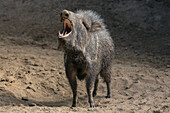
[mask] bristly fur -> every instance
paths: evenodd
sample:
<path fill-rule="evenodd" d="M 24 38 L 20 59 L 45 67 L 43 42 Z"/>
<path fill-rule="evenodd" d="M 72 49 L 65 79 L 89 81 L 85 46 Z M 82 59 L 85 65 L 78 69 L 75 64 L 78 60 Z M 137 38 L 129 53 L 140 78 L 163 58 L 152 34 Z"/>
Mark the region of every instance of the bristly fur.
<path fill-rule="evenodd" d="M 86 85 L 89 98 L 89 102 L 91 107 L 94 107 L 94 104 L 91 91 L 94 86 L 93 96 L 97 95 L 96 94 L 98 81 L 98 75 L 100 74 L 104 79 L 107 85 L 107 91 L 108 89 L 107 96 L 109 99 L 110 95 L 110 87 L 111 77 L 112 73 L 111 73 L 114 56 L 114 44 L 112 39 L 109 33 L 106 28 L 105 24 L 103 23 L 103 19 L 95 12 L 88 10 L 89 11 L 84 11 L 80 10 L 75 13 L 68 11 L 69 16 L 68 19 L 72 22 L 73 26 L 72 34 L 65 38 L 59 39 L 59 44 L 64 48 L 65 56 L 64 58 L 65 62 L 66 74 L 72 89 L 73 93 L 73 106 L 76 106 L 77 90 L 77 83 L 76 78 L 80 79 L 81 80 L 85 79 L 86 81 Z"/>
<path fill-rule="evenodd" d="M 86 20 L 89 25 L 92 25 L 92 23 L 99 23 L 102 27 L 104 30 L 106 27 L 105 28 L 106 24 L 105 26 L 104 21 L 101 17 L 101 16 L 97 14 L 97 12 L 90 10 L 82 11 L 84 10 L 79 10 L 75 13 L 78 14 L 82 17 L 80 18 L 82 18 Z"/>

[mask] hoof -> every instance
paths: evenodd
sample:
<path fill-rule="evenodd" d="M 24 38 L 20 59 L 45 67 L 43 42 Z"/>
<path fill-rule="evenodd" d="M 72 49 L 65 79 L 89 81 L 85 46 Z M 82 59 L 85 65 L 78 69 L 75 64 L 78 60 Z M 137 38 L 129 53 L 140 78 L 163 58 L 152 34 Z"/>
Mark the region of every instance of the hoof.
<path fill-rule="evenodd" d="M 90 108 L 95 108 L 95 105 L 90 105 Z"/>
<path fill-rule="evenodd" d="M 108 95 L 104 98 L 112 98 L 110 97 L 112 96 Z"/>
<path fill-rule="evenodd" d="M 97 95 L 94 91 L 93 93 L 93 97 L 95 97 Z"/>
<path fill-rule="evenodd" d="M 75 103 L 74 105 L 73 103 L 72 107 L 76 107 Z"/>

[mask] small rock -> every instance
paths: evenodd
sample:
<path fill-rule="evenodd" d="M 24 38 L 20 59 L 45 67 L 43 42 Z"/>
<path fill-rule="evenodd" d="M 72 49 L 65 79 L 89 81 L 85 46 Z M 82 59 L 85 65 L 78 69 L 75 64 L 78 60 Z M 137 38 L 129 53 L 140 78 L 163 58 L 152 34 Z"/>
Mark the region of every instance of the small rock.
<path fill-rule="evenodd" d="M 31 73 L 29 72 L 31 71 L 27 71 L 27 74 Z"/>
<path fill-rule="evenodd" d="M 32 84 L 32 82 L 29 82 L 29 84 Z"/>
<path fill-rule="evenodd" d="M 7 78 L 1 78 L 0 82 L 9 82 L 9 79 Z"/>
<path fill-rule="evenodd" d="M 10 80 L 10 83 L 14 83 L 15 81 L 16 80 L 12 80 L 11 82 Z"/>
<path fill-rule="evenodd" d="M 143 105 L 147 103 L 145 102 L 141 102 L 143 103 L 139 103 L 138 105 Z"/>
<path fill-rule="evenodd" d="M 36 92 L 35 89 L 31 88 L 33 87 L 27 86 L 26 89 L 30 89 L 35 92 Z"/>
<path fill-rule="evenodd" d="M 134 99 L 133 98 L 133 97 L 129 97 L 128 100 Z"/>
<path fill-rule="evenodd" d="M 51 69 L 51 71 L 55 71 L 55 69 Z"/>
<path fill-rule="evenodd" d="M 0 87 L 0 90 L 3 91 L 6 89 L 4 87 Z"/>
<path fill-rule="evenodd" d="M 126 88 L 125 86 L 125 90 L 129 89 L 128 85 Z"/>
<path fill-rule="evenodd" d="M 22 97 L 21 100 L 26 101 L 28 101 L 28 98 L 26 97 Z"/>
<path fill-rule="evenodd" d="M 3 59 L 7 59 L 9 58 L 5 56 L 1 56 L 0 58 Z"/>
<path fill-rule="evenodd" d="M 162 109 L 166 109 L 170 107 L 168 105 L 164 105 L 162 108 Z"/>
<path fill-rule="evenodd" d="M 123 109 L 121 108 L 116 109 L 119 111 L 123 111 Z"/>
<path fill-rule="evenodd" d="M 47 71 L 49 70 L 45 68 L 44 70 Z"/>
<path fill-rule="evenodd" d="M 132 82 L 134 83 L 138 83 L 138 79 L 137 79 Z"/>
<path fill-rule="evenodd" d="M 53 50 L 57 50 L 57 48 L 52 48 Z"/>
<path fill-rule="evenodd" d="M 34 103 L 30 103 L 27 105 L 32 106 L 36 106 L 36 104 Z"/>
<path fill-rule="evenodd" d="M 165 74 L 165 76 L 169 76 L 169 74 Z"/>
<path fill-rule="evenodd" d="M 35 57 L 33 56 L 31 56 L 30 59 L 35 59 Z"/>
<path fill-rule="evenodd" d="M 157 78 L 159 78 L 159 75 L 154 76 Z"/>
<path fill-rule="evenodd" d="M 160 110 L 155 110 L 157 111 L 153 111 L 153 113 L 161 113 Z"/>
<path fill-rule="evenodd" d="M 39 65 L 35 63 L 35 64 L 32 65 L 34 66 L 39 66 Z"/>
<path fill-rule="evenodd" d="M 170 65 L 165 66 L 168 68 L 170 68 Z"/>
<path fill-rule="evenodd" d="M 137 64 L 135 63 L 130 66 L 134 67 L 137 67 Z"/>
<path fill-rule="evenodd" d="M 31 87 L 29 86 L 27 86 L 26 89 L 31 89 Z"/>
<path fill-rule="evenodd" d="M 24 58 L 24 60 L 28 60 L 28 58 Z"/>

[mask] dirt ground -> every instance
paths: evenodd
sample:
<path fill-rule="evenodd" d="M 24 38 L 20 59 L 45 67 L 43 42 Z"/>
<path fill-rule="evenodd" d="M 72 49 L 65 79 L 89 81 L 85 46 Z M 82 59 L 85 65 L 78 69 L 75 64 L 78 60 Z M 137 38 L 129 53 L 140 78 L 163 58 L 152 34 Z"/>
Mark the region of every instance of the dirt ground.
<path fill-rule="evenodd" d="M 170 113 L 170 30 L 170 0 L 87 0 L 84 3 L 79 0 L 29 0 L 1 0 L 0 3 L 0 113 L 73 113 L 71 112 L 83 113 L 89 112 L 98 113 Z M 60 11 L 64 9 L 75 11 L 81 9 L 97 11 L 105 21 L 105 23 L 115 43 L 115 49 L 116 53 L 114 63 L 112 82 L 112 98 L 108 99 L 105 99 L 106 93 L 106 86 L 101 77 L 100 80 L 98 94 L 94 99 L 96 108 L 92 109 L 89 107 L 85 85 L 84 81 L 78 81 L 78 107 L 74 108 L 70 108 L 72 101 L 72 93 L 66 77 L 63 62 L 63 53 L 57 50 L 56 37 L 58 31 L 62 25 L 60 21 Z"/>
<path fill-rule="evenodd" d="M 0 113 L 74 113 L 72 112 L 83 113 L 89 112 L 98 113 L 120 113 L 118 112 L 127 113 L 170 113 L 170 65 L 168 64 L 168 60 L 161 61 L 162 57 L 156 59 L 143 55 L 137 55 L 141 57 L 139 59 L 131 57 L 131 58 L 124 56 L 124 57 L 120 55 L 121 50 L 117 50 L 117 57 L 115 58 L 113 71 L 112 82 L 112 95 L 111 93 L 112 98 L 108 99 L 105 98 L 106 94 L 106 86 L 101 77 L 100 80 L 98 93 L 94 100 L 97 107 L 93 109 L 89 108 L 85 86 L 84 81 L 78 81 L 78 107 L 74 108 L 70 108 L 72 101 L 72 93 L 66 77 L 63 62 L 63 53 L 56 50 L 56 48 L 52 47 L 47 44 L 41 42 L 37 42 L 33 40 L 28 38 L 8 37 L 0 37 L 0 106 Z M 169 59 L 165 55 L 164 58 Z"/>

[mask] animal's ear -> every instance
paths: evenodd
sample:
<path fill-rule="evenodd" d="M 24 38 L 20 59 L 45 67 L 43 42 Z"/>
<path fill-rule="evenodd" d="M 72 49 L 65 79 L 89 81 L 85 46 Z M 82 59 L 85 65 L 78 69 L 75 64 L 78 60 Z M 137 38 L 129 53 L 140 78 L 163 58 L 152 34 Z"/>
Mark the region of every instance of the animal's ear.
<path fill-rule="evenodd" d="M 102 30 L 102 28 L 101 24 L 95 22 L 91 24 L 93 25 L 92 26 L 91 31 L 95 31 Z"/>
<path fill-rule="evenodd" d="M 88 32 L 90 30 L 90 26 L 88 24 L 85 20 L 82 20 L 82 24 L 84 25 Z"/>

